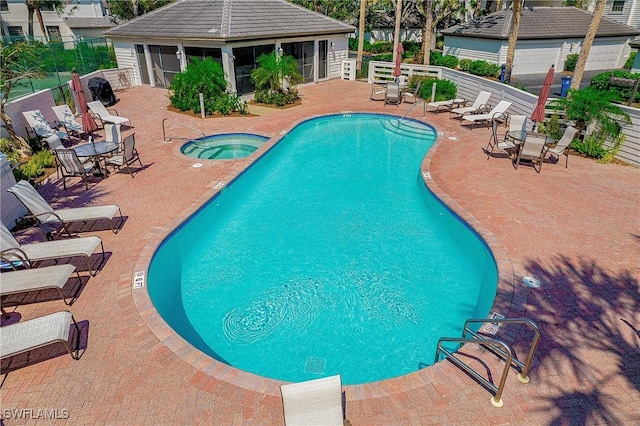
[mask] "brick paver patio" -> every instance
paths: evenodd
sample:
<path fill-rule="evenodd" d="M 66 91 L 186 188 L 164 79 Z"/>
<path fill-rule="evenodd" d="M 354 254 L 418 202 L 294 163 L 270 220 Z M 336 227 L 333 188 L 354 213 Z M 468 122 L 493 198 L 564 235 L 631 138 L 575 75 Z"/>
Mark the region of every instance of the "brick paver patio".
<path fill-rule="evenodd" d="M 524 316 L 538 323 L 543 334 L 527 385 L 519 382 L 513 369 L 508 376 L 502 409 L 490 405 L 491 394 L 447 360 L 407 376 L 370 385 L 345 387 L 347 417 L 354 425 L 481 424 L 539 425 L 544 424 L 640 424 L 640 169 L 629 166 L 597 164 L 594 160 L 571 156 L 568 168 L 548 161 L 539 174 L 525 165 L 515 171 L 506 157 L 488 159 L 482 150 L 491 133 L 485 128 L 467 129 L 444 113 L 427 115 L 424 119 L 439 131 L 439 140 L 423 162 L 423 174 L 432 190 L 484 235 L 499 261 L 501 283 L 495 310 L 510 316 Z M 83 203 L 118 203 L 127 219 L 117 236 L 105 229 L 87 233 L 101 236 L 110 255 L 97 277 L 86 280 L 78 301 L 69 308 L 82 327 L 83 358 L 75 362 L 58 346 L 2 362 L 6 377 L 0 390 L 5 425 L 26 424 L 28 420 L 12 418 L 11 409 L 56 410 L 61 424 L 284 424 L 277 381 L 262 379 L 215 363 L 174 336 L 156 316 L 143 289 L 132 290 L 132 275 L 145 267 L 162 237 L 256 158 L 224 161 L 201 161 L 181 156 L 178 142 L 163 144 L 161 121 L 167 116 L 207 133 L 254 132 L 277 139 L 301 120 L 317 115 L 347 111 L 375 111 L 403 115 L 411 104 L 384 107 L 382 102 L 368 101 L 370 87 L 363 82 L 336 81 L 300 87 L 303 105 L 283 110 L 254 109 L 256 116 L 200 119 L 169 111 L 166 90 L 138 86 L 119 94 L 118 112 L 132 121 L 138 148 L 145 167 L 133 179 L 124 172 L 92 181 L 88 192 L 77 178 L 65 192 L 55 175 L 38 189 L 49 199 L 56 195 L 76 196 Z M 490 354 L 466 345 L 462 356 L 497 382 L 502 365 Z M 60 299 L 20 306 L 7 323 L 30 318 L 66 308 Z M 513 342 L 519 356 L 524 357 L 531 334 L 524 328 L 502 330 L 499 336 Z M 531 290 L 520 283 L 523 276 L 536 276 L 543 286 Z M 197 137 L 187 129 L 169 123 L 170 134 Z M 421 120 L 421 110 L 415 109 L 411 116 Z M 32 234 L 21 232 L 19 238 L 31 238 Z"/>

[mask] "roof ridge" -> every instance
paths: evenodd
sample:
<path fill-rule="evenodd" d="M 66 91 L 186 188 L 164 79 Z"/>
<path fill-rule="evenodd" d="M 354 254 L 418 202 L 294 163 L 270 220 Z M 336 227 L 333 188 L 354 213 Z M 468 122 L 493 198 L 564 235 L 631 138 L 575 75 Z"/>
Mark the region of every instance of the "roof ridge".
<path fill-rule="evenodd" d="M 221 37 L 229 37 L 231 32 L 231 0 L 223 0 L 223 4 L 221 22 L 221 26 L 220 31 Z"/>

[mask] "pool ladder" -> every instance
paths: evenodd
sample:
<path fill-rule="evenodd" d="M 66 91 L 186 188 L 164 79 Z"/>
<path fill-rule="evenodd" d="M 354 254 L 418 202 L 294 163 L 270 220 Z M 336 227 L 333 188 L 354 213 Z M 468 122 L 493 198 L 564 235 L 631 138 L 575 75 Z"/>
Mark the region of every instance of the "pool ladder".
<path fill-rule="evenodd" d="M 165 143 L 170 142 L 174 139 L 179 140 L 190 140 L 194 138 L 176 138 L 166 137 L 166 132 L 165 123 L 168 121 L 191 130 L 198 133 L 202 138 L 206 138 L 206 135 L 201 131 L 195 128 L 180 122 L 174 119 L 169 118 L 165 118 L 162 120 L 163 142 Z"/>
<path fill-rule="evenodd" d="M 455 365 L 463 370 L 495 394 L 490 400 L 495 407 L 500 407 L 504 404 L 501 398 L 509 369 L 513 365 L 519 372 L 517 376 L 520 382 L 525 383 L 529 382 L 528 372 L 540 338 L 540 330 L 534 322 L 526 318 L 487 318 L 483 319 L 468 319 L 465 323 L 461 338 L 444 337 L 439 339 L 434 363 L 439 361 L 441 352 Z M 448 342 L 458 343 L 458 350 L 464 343 L 474 343 L 484 347 L 504 361 L 505 365 L 498 386 L 486 379 L 479 373 L 455 355 L 456 354 L 441 345 Z M 468 325 L 478 323 L 509 324 L 524 324 L 533 329 L 534 333 L 533 339 L 525 362 L 520 361 L 514 354 L 510 346 L 501 340 L 494 338 L 488 338 L 470 329 Z"/>

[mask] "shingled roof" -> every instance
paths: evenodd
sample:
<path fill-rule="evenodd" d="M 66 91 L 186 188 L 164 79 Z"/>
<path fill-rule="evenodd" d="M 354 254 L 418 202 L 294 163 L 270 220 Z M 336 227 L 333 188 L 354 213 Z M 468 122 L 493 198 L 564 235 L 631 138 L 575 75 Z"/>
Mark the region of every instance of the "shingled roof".
<path fill-rule="evenodd" d="M 354 32 L 355 27 L 293 4 L 284 0 L 178 0 L 178 1 L 129 21 L 104 32 L 107 37 L 130 37 L 214 40 L 226 41 L 309 35 L 349 33 Z"/>
<path fill-rule="evenodd" d="M 583 10 L 573 7 L 526 7 L 522 9 L 518 35 L 518 40 L 533 39 L 584 38 L 592 19 L 593 15 Z M 508 39 L 512 13 L 510 9 L 494 13 L 480 19 L 446 29 L 441 32 L 445 35 L 493 39 Z M 603 17 L 597 30 L 596 37 L 631 36 L 639 35 L 640 31 L 634 28 Z"/>

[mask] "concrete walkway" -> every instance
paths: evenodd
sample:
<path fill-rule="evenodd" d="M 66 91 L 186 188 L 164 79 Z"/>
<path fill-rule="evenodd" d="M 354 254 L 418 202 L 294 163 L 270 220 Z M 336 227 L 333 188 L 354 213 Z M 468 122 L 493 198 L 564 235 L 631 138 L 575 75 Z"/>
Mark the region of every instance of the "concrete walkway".
<path fill-rule="evenodd" d="M 346 416 L 355 425 L 484 424 L 540 425 L 545 424 L 640 424 L 640 169 L 628 166 L 598 164 L 594 160 L 571 156 L 568 168 L 547 160 L 540 175 L 525 165 L 515 171 L 506 157 L 489 158 L 482 152 L 491 132 L 485 128 L 467 129 L 444 113 L 428 114 L 424 120 L 437 128 L 440 140 L 423 161 L 422 171 L 431 189 L 477 229 L 498 255 L 502 281 L 496 309 L 509 316 L 524 316 L 538 323 L 543 334 L 527 385 L 520 383 L 511 369 L 500 409 L 490 405 L 490 393 L 447 360 L 403 377 L 370 385 L 345 387 Z M 2 362 L 3 373 L 8 373 L 0 390 L 5 425 L 35 423 L 13 417 L 22 409 L 57 410 L 59 424 L 146 424 L 283 425 L 282 407 L 277 382 L 238 372 L 228 367 L 201 368 L 216 364 L 171 334 L 154 335 L 163 325 L 132 287 L 133 273 L 150 258 L 161 238 L 253 160 L 204 161 L 186 158 L 179 153 L 179 143 L 162 143 L 162 118 L 172 118 L 209 134 L 227 132 L 255 132 L 275 139 L 305 118 L 328 113 L 366 111 L 403 115 L 411 105 L 387 106 L 369 100 L 370 87 L 362 82 L 333 81 L 300 87 L 303 105 L 256 116 L 200 119 L 169 111 L 166 90 L 138 86 L 119 94 L 118 112 L 132 121 L 138 148 L 145 167 L 132 179 L 126 172 L 114 173 L 105 179 L 94 178 L 87 192 L 78 178 L 64 192 L 61 181 L 53 179 L 38 187 L 45 197 L 74 196 L 79 203 L 119 203 L 127 221 L 117 235 L 97 226 L 82 235 L 100 235 L 110 256 L 96 278 L 86 278 L 78 301 L 69 308 L 82 327 L 81 343 L 85 350 L 79 362 L 71 359 L 60 346 L 43 349 Z M 68 308 L 52 296 L 46 302 L 21 305 L 3 325 Z M 467 345 L 461 355 L 497 382 L 502 366 L 491 354 Z M 524 328 L 503 329 L 498 336 L 513 342 L 519 357 L 524 357 L 531 334 Z M 536 276 L 543 286 L 531 290 L 520 283 L 523 276 Z M 191 137 L 188 129 L 170 123 L 169 134 Z M 34 238 L 32 233 L 19 232 L 19 239 Z M 417 107 L 411 117 L 423 120 Z M 256 156 L 268 149 L 272 141 L 259 150 Z"/>

